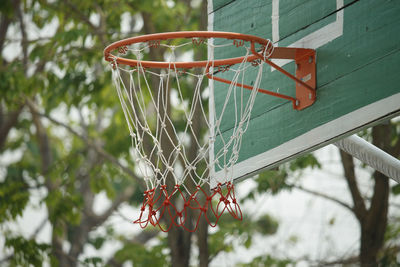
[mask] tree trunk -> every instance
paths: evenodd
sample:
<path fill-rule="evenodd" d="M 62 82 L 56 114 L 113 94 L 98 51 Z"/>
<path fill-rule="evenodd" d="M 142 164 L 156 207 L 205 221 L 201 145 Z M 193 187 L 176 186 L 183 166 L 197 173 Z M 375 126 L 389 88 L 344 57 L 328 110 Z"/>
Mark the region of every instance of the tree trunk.
<path fill-rule="evenodd" d="M 203 215 L 199 222 L 199 226 L 197 232 L 197 243 L 199 250 L 199 267 L 208 267 L 209 261 L 208 235 L 208 224 Z M 201 6 L 199 24 L 199 30 L 207 30 L 208 17 L 207 14 L 207 1 L 203 0 Z M 204 50 L 200 50 L 195 54 L 196 60 L 202 60 L 208 56 L 202 51 Z M 207 192 L 211 191 L 210 190 L 209 186 L 205 186 L 207 187 L 203 189 Z M 207 126 L 202 120 L 203 124 L 199 128 Z M 200 112 L 198 112 L 198 116 L 201 116 Z"/>
<path fill-rule="evenodd" d="M 354 213 L 360 224 L 361 232 L 361 239 L 359 260 L 362 266 L 378 266 L 378 255 L 384 244 L 384 236 L 387 225 L 387 221 L 389 197 L 389 178 L 376 170 L 373 175 L 375 182 L 372 199 L 368 210 L 357 184 L 353 161 L 352 157 L 343 151 L 340 151 L 343 166 L 346 179 L 350 190 L 354 205 L 353 209 Z M 372 129 L 373 144 L 388 153 L 393 152 L 391 145 L 391 124 L 386 124 L 377 126 Z"/>
<path fill-rule="evenodd" d="M 375 181 L 373 198 L 365 220 L 361 221 L 361 236 L 360 261 L 362 266 L 378 266 L 378 254 L 384 243 L 384 236 L 387 225 L 388 206 L 389 198 L 389 190 L 390 190 L 388 177 L 379 172 L 375 171 L 374 176 Z M 373 144 L 385 151 L 391 151 L 391 128 L 390 124 L 375 126 L 372 131 L 373 140 Z"/>
<path fill-rule="evenodd" d="M 384 235 L 386 230 L 387 224 L 388 201 L 389 191 L 389 185 L 387 177 L 380 173 L 376 172 L 374 176 L 376 181 L 374 194 L 376 194 L 382 197 L 380 201 L 373 206 L 371 204 L 371 208 L 377 208 L 376 212 L 372 212 L 370 211 L 365 221 L 360 222 L 361 226 L 361 237 L 360 258 L 361 266 L 378 266 L 378 254 L 384 243 Z"/>
<path fill-rule="evenodd" d="M 199 250 L 199 267 L 208 267 L 209 259 L 208 237 L 208 224 L 204 216 L 202 216 L 199 221 L 199 225 L 196 235 L 197 233 L 197 242 Z M 206 192 L 209 191 L 209 188 L 205 188 Z"/>

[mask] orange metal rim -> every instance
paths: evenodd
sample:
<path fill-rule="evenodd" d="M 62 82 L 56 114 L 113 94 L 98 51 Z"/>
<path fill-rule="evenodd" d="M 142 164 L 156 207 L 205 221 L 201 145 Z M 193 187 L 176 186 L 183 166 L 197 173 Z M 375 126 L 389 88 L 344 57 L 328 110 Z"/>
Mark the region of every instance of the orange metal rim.
<path fill-rule="evenodd" d="M 254 54 L 247 56 L 224 59 L 209 61 L 206 60 L 202 61 L 180 62 L 170 62 L 148 61 L 140 61 L 116 56 L 111 54 L 112 51 L 119 48 L 137 43 L 175 39 L 182 38 L 203 38 L 207 39 L 212 38 L 220 38 L 232 40 L 239 40 L 251 42 L 253 47 L 255 43 L 265 46 L 271 43 L 266 39 L 252 35 L 229 32 L 207 31 L 184 31 L 180 32 L 171 32 L 151 34 L 128 38 L 113 43 L 106 47 L 104 51 L 104 59 L 110 62 L 116 62 L 119 64 L 135 67 L 139 64 L 143 67 L 148 68 L 182 68 L 187 69 L 195 67 L 220 66 L 227 65 L 231 65 L 243 62 L 245 60 L 251 62 L 259 58 Z"/>

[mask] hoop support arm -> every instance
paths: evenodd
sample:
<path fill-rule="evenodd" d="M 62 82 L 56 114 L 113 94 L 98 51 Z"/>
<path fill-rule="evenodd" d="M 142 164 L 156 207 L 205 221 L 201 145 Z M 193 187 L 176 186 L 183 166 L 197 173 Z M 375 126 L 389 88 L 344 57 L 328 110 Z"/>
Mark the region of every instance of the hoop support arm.
<path fill-rule="evenodd" d="M 254 56 L 255 55 L 261 60 L 268 64 L 275 69 L 296 82 L 296 98 L 292 101 L 294 109 L 301 110 L 313 104 L 316 99 L 316 65 L 315 50 L 311 49 L 297 48 L 275 47 L 271 55 L 267 58 L 255 50 L 255 43 L 251 41 L 251 50 Z M 296 68 L 296 76 L 291 74 L 270 60 L 268 59 L 291 59 L 295 60 Z M 279 93 L 276 97 L 287 99 L 292 97 L 284 95 L 286 97 L 282 97 Z M 259 92 L 266 93 L 266 89 Z M 273 95 L 274 91 L 267 94 Z"/>
<path fill-rule="evenodd" d="M 258 88 L 258 92 L 266 94 L 277 97 L 291 101 L 293 105 L 293 108 L 296 109 L 296 98 L 286 95 L 274 92 L 269 90 Z M 213 80 L 228 84 L 229 84 L 233 83 L 229 80 L 218 77 L 210 74 L 209 68 L 208 66 L 206 72 L 208 78 Z M 246 89 L 253 90 L 253 86 L 245 85 L 247 84 L 236 83 L 235 86 L 240 87 L 242 87 Z"/>

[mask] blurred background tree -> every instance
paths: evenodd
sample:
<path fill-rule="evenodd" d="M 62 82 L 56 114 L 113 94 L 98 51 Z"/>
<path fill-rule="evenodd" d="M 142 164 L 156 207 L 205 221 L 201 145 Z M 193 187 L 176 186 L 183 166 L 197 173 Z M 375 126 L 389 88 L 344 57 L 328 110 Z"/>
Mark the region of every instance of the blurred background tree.
<path fill-rule="evenodd" d="M 191 265 L 208 266 L 219 254 L 232 252 L 238 246 L 251 248 L 254 236 L 269 236 L 277 233 L 279 222 L 267 214 L 255 217 L 246 215 L 242 222 L 235 222 L 228 215 L 220 221 L 219 227 L 211 232 L 203 221 L 197 233 L 191 234 L 175 228 L 166 235 L 152 228 L 127 234 L 119 232 L 119 224 L 110 223 L 113 216 L 129 220 L 135 219 L 135 215 L 121 212 L 124 205 L 139 207 L 144 191 L 142 180 L 134 170 L 135 163 L 129 155 L 130 140 L 127 126 L 111 81 L 111 74 L 102 57 L 103 48 L 114 41 L 140 34 L 185 30 L 205 30 L 207 18 L 206 1 L 196 0 L 113 1 L 79 1 L 75 0 L 37 1 L 5 0 L 0 6 L 0 102 L 0 147 L 2 163 L 0 177 L 0 230 L 2 234 L 3 255 L 0 259 L 1 265 L 22 266 L 41 266 L 44 261 L 53 266 L 119 266 L 130 261 L 135 266 L 186 266 Z M 256 184 L 243 200 L 244 204 L 260 194 L 278 194 L 284 190 L 300 190 L 332 200 L 354 213 L 360 223 L 361 234 L 360 259 L 372 255 L 367 261 L 395 262 L 399 249 L 398 239 L 400 226 L 399 218 L 388 219 L 389 194 L 399 194 L 399 186 L 389 187 L 388 179 L 377 173 L 372 174 L 376 182 L 371 194 L 363 195 L 358 191 L 352 159 L 342 153 L 344 171 L 354 203 L 347 203 L 321 192 L 316 192 L 303 187 L 297 174 L 306 168 L 320 168 L 322 164 L 311 154 L 274 170 L 263 173 L 255 179 Z M 374 142 L 396 156 L 400 155 L 399 124 L 393 123 L 378 127 L 371 132 Z M 250 264 L 254 266 L 283 265 L 294 263 L 297 259 L 280 258 L 275 255 L 264 255 L 254 258 Z M 28 229 L 20 229 L 14 225 L 26 213 L 35 208 L 39 214 Z M 101 254 L 108 243 L 118 244 L 110 256 Z M 50 228 L 48 240 L 44 241 L 37 238 L 46 227 Z M 358 262 L 357 254 L 353 258 L 337 260 Z M 154 58 L 163 57 L 155 51 L 150 51 Z M 107 201 L 99 201 L 100 195 L 106 195 Z M 191 92 L 189 83 L 186 90 Z"/>
<path fill-rule="evenodd" d="M 206 1 L 177 0 L 133 1 L 126 3 L 118 1 L 16 1 L 6 1 L 1 5 L 0 38 L 1 63 L 0 148 L 4 162 L 0 187 L 0 220 L 4 246 L 2 264 L 40 266 L 44 260 L 56 266 L 105 265 L 119 266 L 128 261 L 133 262 L 135 266 L 158 265 L 188 266 L 193 248 L 192 241 L 197 240 L 198 256 L 197 264 L 207 266 L 212 255 L 232 249 L 224 244 L 224 236 L 235 230 L 235 235 L 243 235 L 249 231 L 229 221 L 225 222 L 226 226 L 209 241 L 207 224 L 203 221 L 196 235 L 174 228 L 165 236 L 155 229 L 150 229 L 128 236 L 117 231 L 118 226 L 107 223 L 111 216 L 119 213 L 123 202 L 137 208 L 141 203 L 144 189 L 142 180 L 133 169 L 135 164 L 129 154 L 130 141 L 128 129 L 111 81 L 111 74 L 102 57 L 103 48 L 112 42 L 135 35 L 170 31 L 206 29 Z M 31 208 L 34 200 L 46 216 L 42 221 L 32 223 L 32 228 L 25 235 L 10 226 Z M 121 247 L 110 257 L 106 258 L 101 255 L 90 257 L 84 253 L 88 246 L 100 250 L 109 240 L 117 240 Z M 110 202 L 101 212 L 95 211 L 96 197 L 104 192 Z M 50 224 L 51 232 L 49 242 L 41 242 L 36 238 L 46 226 Z M 159 51 L 151 50 L 152 58 L 161 58 Z M 272 234 L 278 226 L 272 226 L 263 232 Z M 156 240 L 157 245 L 145 245 L 151 240 Z M 275 222 L 269 218 L 263 218 L 264 223 Z M 97 229 L 105 229 L 101 235 Z"/>

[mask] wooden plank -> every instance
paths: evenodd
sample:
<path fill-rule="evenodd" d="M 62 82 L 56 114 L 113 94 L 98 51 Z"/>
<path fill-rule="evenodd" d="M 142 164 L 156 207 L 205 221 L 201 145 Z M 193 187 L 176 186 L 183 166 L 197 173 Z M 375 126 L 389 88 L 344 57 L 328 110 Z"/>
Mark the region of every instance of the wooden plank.
<path fill-rule="evenodd" d="M 276 41 L 281 41 L 296 32 L 311 25 L 324 18 L 332 14 L 337 11 L 336 1 L 316 0 L 299 1 L 285 0 L 279 0 L 279 40 Z M 323 22 L 327 24 L 333 22 L 335 16 L 329 16 L 330 17 Z"/>
<path fill-rule="evenodd" d="M 213 5 L 212 12 L 214 12 L 222 8 L 228 8 L 229 4 L 230 4 L 236 0 L 210 0 L 208 1 L 212 1 L 212 7 Z"/>

